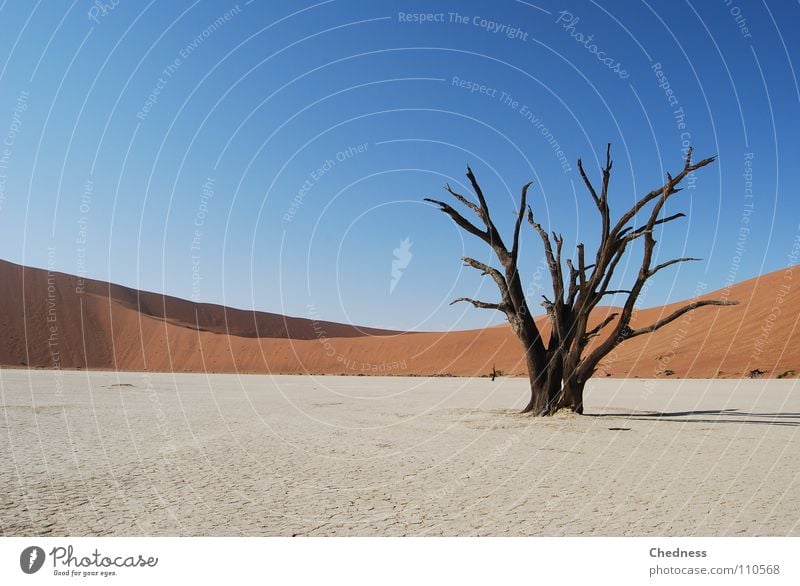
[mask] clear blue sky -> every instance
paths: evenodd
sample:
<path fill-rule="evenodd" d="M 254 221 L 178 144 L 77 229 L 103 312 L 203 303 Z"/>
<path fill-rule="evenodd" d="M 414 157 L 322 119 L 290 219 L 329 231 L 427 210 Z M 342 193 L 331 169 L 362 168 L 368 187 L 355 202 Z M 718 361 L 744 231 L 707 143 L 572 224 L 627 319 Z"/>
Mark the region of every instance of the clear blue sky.
<path fill-rule="evenodd" d="M 533 179 L 532 202 L 540 222 L 563 233 L 570 251 L 578 238 L 591 246 L 597 235 L 596 213 L 576 171 L 578 156 L 595 176 L 605 143 L 613 142 L 612 208 L 618 211 L 681 165 L 682 140 L 690 140 L 699 156 L 717 154 L 720 160 L 677 197 L 669 210 L 691 213 L 660 236 L 660 256 L 702 256 L 706 261 L 662 274 L 642 299 L 645 306 L 675 301 L 786 266 L 800 224 L 799 168 L 800 102 L 796 73 L 800 8 L 796 2 L 619 2 L 549 1 L 447 2 L 285 1 L 109 2 L 40 2 L 9 0 L 0 2 L 0 200 L 0 258 L 207 302 L 376 326 L 425 330 L 476 327 L 503 321 L 500 314 L 447 303 L 458 295 L 495 299 L 494 285 L 459 264 L 462 254 L 488 259 L 488 251 L 421 199 L 441 195 L 445 181 L 464 190 L 464 166 L 471 165 L 484 186 L 498 222 L 509 229 L 521 185 Z M 525 231 L 522 269 L 536 309 L 543 279 L 539 239 Z M 411 243 L 397 260 L 393 253 L 407 237 Z M 622 276 L 635 274 L 631 263 Z"/>

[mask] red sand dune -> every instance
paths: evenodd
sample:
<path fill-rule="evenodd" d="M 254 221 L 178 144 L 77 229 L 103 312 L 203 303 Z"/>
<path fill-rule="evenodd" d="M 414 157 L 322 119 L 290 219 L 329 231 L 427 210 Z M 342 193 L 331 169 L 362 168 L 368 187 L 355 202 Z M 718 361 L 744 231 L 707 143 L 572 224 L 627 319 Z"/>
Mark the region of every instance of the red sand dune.
<path fill-rule="evenodd" d="M 402 333 L 201 304 L 87 279 L 79 293 L 77 277 L 0 261 L 0 330 L 4 335 L 0 350 L 0 365 L 12 367 L 70 368 L 196 372 L 433 375 L 486 375 L 494 366 L 508 374 L 525 373 L 519 344 L 508 327 L 437 333 Z M 702 307 L 655 333 L 623 343 L 607 360 L 599 376 L 744 377 L 757 368 L 766 376 L 800 375 L 800 285 L 794 284 L 792 269 L 785 269 L 704 296 L 740 300 L 738 307 Z M 638 311 L 633 325 L 650 323 L 680 304 Z M 546 318 L 538 320 L 547 336 Z"/>

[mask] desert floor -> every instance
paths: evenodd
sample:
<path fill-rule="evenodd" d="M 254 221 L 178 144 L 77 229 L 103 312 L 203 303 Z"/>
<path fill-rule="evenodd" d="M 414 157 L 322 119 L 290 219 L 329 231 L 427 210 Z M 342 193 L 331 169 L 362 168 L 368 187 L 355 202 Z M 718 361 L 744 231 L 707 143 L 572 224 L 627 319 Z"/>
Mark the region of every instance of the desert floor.
<path fill-rule="evenodd" d="M 540 420 L 516 414 L 526 397 L 525 379 L 499 379 L 264 376 L 74 372 L 3 370 L 0 374 L 0 528 L 7 535 L 800 535 L 800 380 L 595 380 L 587 388 L 587 416 L 564 415 Z"/>

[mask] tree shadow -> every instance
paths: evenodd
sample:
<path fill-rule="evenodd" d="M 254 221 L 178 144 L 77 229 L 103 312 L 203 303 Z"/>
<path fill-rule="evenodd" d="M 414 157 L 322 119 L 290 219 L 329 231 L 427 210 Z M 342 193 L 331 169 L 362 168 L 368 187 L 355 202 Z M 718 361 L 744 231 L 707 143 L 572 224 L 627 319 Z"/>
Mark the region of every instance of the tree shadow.
<path fill-rule="evenodd" d="M 643 420 L 688 423 L 721 424 L 744 424 L 778 426 L 800 427 L 800 412 L 782 412 L 778 413 L 748 412 L 733 408 L 723 409 L 694 410 L 666 412 L 631 412 L 627 413 L 621 412 L 594 413 L 584 414 L 593 417 L 604 417 L 634 420 Z M 717 418 L 702 417 L 702 416 L 713 416 L 721 416 Z"/>

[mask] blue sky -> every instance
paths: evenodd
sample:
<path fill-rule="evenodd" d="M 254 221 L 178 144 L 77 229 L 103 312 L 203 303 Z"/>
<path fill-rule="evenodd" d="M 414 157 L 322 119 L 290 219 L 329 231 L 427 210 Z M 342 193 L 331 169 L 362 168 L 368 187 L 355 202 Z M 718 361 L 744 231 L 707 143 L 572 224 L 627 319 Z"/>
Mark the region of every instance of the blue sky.
<path fill-rule="evenodd" d="M 488 251 L 422 200 L 444 196 L 443 183 L 466 190 L 464 170 L 471 165 L 487 193 L 498 224 L 509 229 L 521 185 L 533 179 L 532 204 L 540 223 L 564 233 L 567 251 L 579 240 L 591 247 L 597 236 L 597 214 L 576 170 L 578 156 L 595 177 L 606 142 L 613 143 L 612 209 L 619 212 L 681 165 L 683 145 L 691 141 L 698 156 L 720 156 L 669 208 L 690 214 L 659 235 L 659 258 L 696 255 L 706 260 L 658 275 L 641 303 L 655 306 L 784 267 L 800 227 L 798 152 L 800 98 L 795 70 L 799 41 L 791 35 L 800 16 L 797 3 L 691 2 L 499 2 L 227 1 L 94 3 L 87 1 L 53 3 L 6 0 L 0 10 L 0 257 L 14 262 L 68 272 L 200 301 L 374 326 L 426 330 L 478 327 L 503 321 L 500 314 L 447 303 L 457 295 L 495 299 L 494 286 L 458 261 L 464 254 L 488 260 Z M 521 266 L 534 307 L 547 289 L 538 237 L 526 230 Z M 399 278 L 393 277 L 393 252 L 408 238 Z M 637 271 L 635 253 L 620 275 L 623 282 Z"/>

